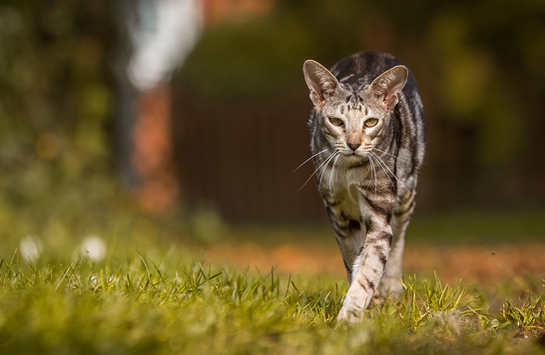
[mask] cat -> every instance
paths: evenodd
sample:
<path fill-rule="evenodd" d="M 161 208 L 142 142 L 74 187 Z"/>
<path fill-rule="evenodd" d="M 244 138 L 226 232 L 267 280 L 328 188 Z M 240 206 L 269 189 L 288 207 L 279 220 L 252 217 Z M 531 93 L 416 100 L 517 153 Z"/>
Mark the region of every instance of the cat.
<path fill-rule="evenodd" d="M 337 319 L 351 324 L 361 319 L 373 296 L 396 298 L 404 292 L 400 281 L 402 274 L 402 258 L 406 229 L 415 206 L 415 190 L 417 183 L 417 174 L 423 161 L 426 142 L 426 125 L 423 107 L 416 81 L 406 66 L 398 59 L 388 54 L 377 51 L 367 51 L 355 54 L 338 62 L 330 71 L 316 61 L 306 60 L 303 66 L 304 79 L 309 89 L 313 108 L 309 123 L 311 135 L 311 151 L 315 167 L 314 176 L 341 252 L 350 285 Z"/>

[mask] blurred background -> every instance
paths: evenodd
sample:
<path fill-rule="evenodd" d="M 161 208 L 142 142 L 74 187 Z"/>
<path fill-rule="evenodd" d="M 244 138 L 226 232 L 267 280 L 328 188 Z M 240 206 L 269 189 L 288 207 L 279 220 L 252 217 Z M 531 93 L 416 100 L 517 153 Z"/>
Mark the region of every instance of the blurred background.
<path fill-rule="evenodd" d="M 0 239 L 6 242 L 34 233 L 59 245 L 95 232 L 111 235 L 114 228 L 172 239 L 197 236 L 218 242 L 229 226 L 268 226 L 272 228 L 317 228 L 334 244 L 320 197 L 312 181 L 301 189 L 313 170 L 310 162 L 294 172 L 310 155 L 307 122 L 311 107 L 301 70 L 304 59 L 315 59 L 329 68 L 341 58 L 363 50 L 376 49 L 394 54 L 408 65 L 419 83 L 429 126 L 427 156 L 419 180 L 417 213 L 408 233 L 429 240 L 491 238 L 539 238 L 545 236 L 545 156 L 543 146 L 545 127 L 545 3 L 541 0 L 372 1 L 368 0 L 115 0 L 75 1 L 2 0 L 0 9 Z M 264 233 L 264 228 L 246 234 L 292 242 L 302 233 Z M 159 231 L 170 225 L 169 233 Z"/>

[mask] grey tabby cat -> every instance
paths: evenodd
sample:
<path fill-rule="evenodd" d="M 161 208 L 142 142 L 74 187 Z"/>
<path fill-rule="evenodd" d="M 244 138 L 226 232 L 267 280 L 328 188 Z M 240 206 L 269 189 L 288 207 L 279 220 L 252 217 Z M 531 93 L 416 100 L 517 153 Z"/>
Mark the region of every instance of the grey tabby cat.
<path fill-rule="evenodd" d="M 316 61 L 308 60 L 303 65 L 304 76 L 314 108 L 310 118 L 311 146 L 315 167 L 314 176 L 323 199 L 344 261 L 350 286 L 337 319 L 354 323 L 360 318 L 381 283 L 379 295 L 397 297 L 403 292 L 400 282 L 405 232 L 415 205 L 415 190 L 417 182 L 417 173 L 424 157 L 426 134 L 426 126 L 423 108 L 415 79 L 403 63 L 393 56 L 378 51 L 369 51 L 356 54 L 340 61 L 329 71 Z"/>

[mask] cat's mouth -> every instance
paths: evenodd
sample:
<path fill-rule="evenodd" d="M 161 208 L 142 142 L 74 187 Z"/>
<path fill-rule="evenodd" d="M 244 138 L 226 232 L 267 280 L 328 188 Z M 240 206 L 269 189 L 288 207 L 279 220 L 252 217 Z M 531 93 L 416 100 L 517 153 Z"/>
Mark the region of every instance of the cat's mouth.
<path fill-rule="evenodd" d="M 353 151 L 347 151 L 342 153 L 345 159 L 354 160 L 359 160 L 365 157 L 362 153 Z"/>

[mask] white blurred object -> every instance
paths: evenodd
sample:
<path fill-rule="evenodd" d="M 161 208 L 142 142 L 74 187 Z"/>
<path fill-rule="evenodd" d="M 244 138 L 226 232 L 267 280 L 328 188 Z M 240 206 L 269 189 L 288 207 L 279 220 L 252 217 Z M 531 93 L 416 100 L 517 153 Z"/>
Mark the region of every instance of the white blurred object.
<path fill-rule="evenodd" d="M 24 259 L 28 261 L 34 261 L 41 255 L 43 247 L 41 240 L 36 236 L 29 235 L 21 240 L 20 245 L 21 254 Z"/>
<path fill-rule="evenodd" d="M 145 91 L 153 89 L 161 82 L 168 80 L 175 68 L 183 62 L 196 43 L 201 31 L 203 19 L 201 4 L 199 0 L 141 0 L 137 2 L 137 18 L 129 22 L 129 32 L 134 50 L 133 55 L 129 61 L 127 68 L 128 77 L 132 84 L 140 91 Z"/>
<path fill-rule="evenodd" d="M 81 246 L 81 251 L 93 261 L 98 262 L 102 260 L 106 257 L 107 249 L 106 243 L 98 236 L 89 236 L 84 239 Z"/>

